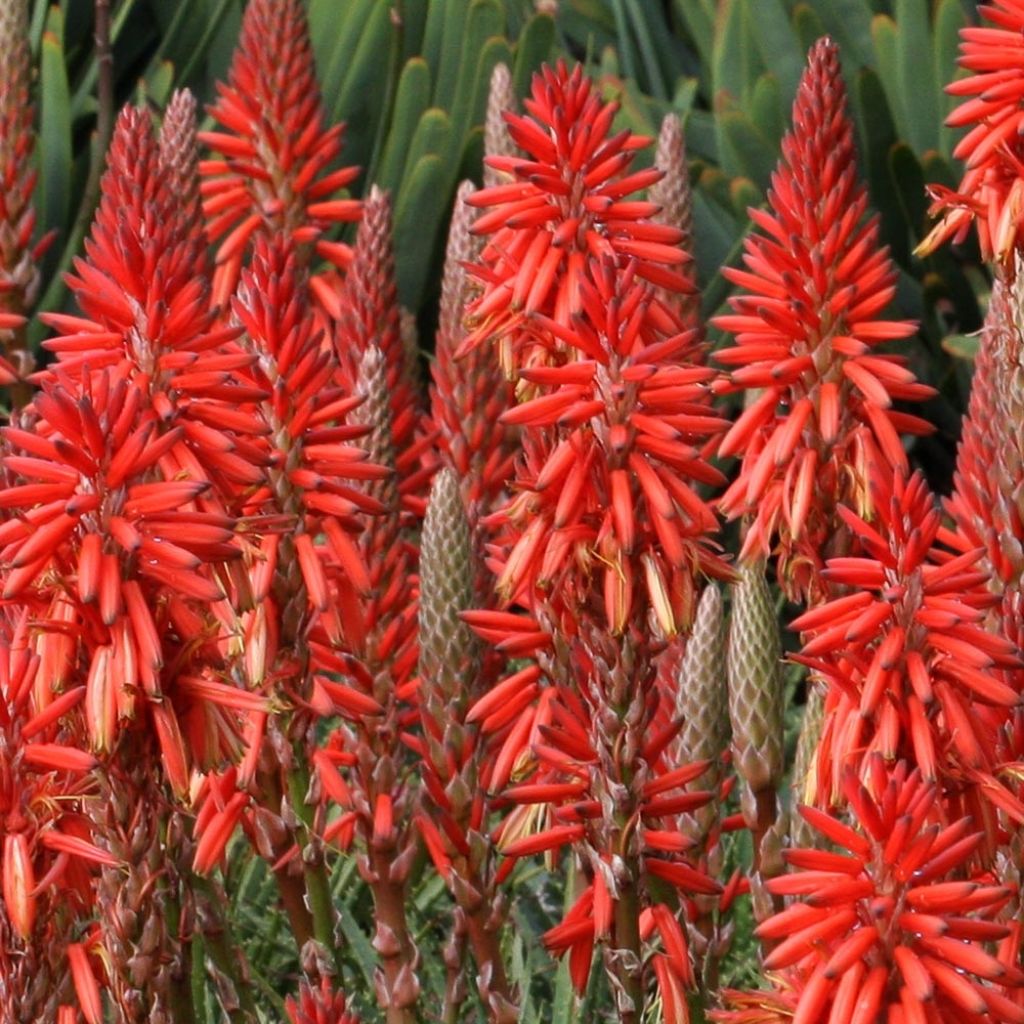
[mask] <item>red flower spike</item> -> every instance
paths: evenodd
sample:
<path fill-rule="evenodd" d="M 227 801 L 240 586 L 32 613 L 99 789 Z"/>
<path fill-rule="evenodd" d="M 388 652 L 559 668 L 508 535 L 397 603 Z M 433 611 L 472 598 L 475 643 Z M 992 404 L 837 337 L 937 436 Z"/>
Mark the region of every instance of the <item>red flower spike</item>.
<path fill-rule="evenodd" d="M 243 263 L 257 235 L 289 235 L 306 262 L 315 254 L 340 268 L 346 266 L 352 256 L 348 248 L 325 237 L 334 224 L 359 220 L 359 202 L 335 197 L 358 176 L 358 168 L 329 169 L 341 150 L 342 126 L 328 127 L 318 84 L 304 6 L 300 0 L 257 0 L 247 5 L 227 84 L 218 84 L 218 100 L 208 110 L 224 131 L 202 132 L 199 139 L 223 158 L 202 161 L 204 210 L 210 239 L 219 244 L 214 287 L 214 301 L 223 307 L 235 289 Z M 311 286 L 315 296 L 321 289 L 315 281 Z M 323 291 L 332 290 L 325 281 Z"/>
<path fill-rule="evenodd" d="M 634 151 L 649 141 L 626 131 L 610 134 L 618 104 L 603 103 L 579 65 L 570 72 L 563 63 L 535 74 L 525 115 L 505 114 L 512 140 L 528 157 L 488 156 L 487 165 L 508 174 L 514 183 L 482 189 L 471 197 L 470 204 L 485 211 L 476 221 L 473 232 L 490 237 L 473 272 L 484 284 L 484 294 L 467 309 L 477 326 L 461 346 L 467 351 L 488 338 L 502 340 L 503 352 L 531 345 L 526 318 L 541 313 L 566 329 L 584 308 L 580 289 L 590 272 L 608 258 L 621 267 L 635 259 L 638 278 L 675 291 L 692 291 L 693 284 L 679 269 L 689 258 L 677 245 L 682 236 L 680 229 L 652 222 L 656 204 L 626 201 L 631 195 L 661 179 L 657 169 L 628 173 Z"/>
<path fill-rule="evenodd" d="M 937 778 L 949 786 L 968 769 L 990 768 L 1000 728 L 1021 698 L 1006 673 L 1020 666 L 1016 650 L 1004 639 L 986 630 L 982 623 L 991 600 L 979 586 L 986 576 L 974 570 L 982 551 L 975 549 L 953 559 L 935 545 L 941 524 L 936 503 L 919 474 L 905 482 L 897 476 L 887 488 L 880 474 L 874 485 L 878 518 L 871 526 L 842 507 L 840 517 L 863 551 L 863 556 L 830 559 L 821 575 L 832 586 L 856 588 L 871 599 L 842 596 L 794 620 L 793 627 L 803 631 L 805 645 L 799 658 L 829 684 L 825 725 L 818 754 L 819 791 L 825 801 L 835 799 L 848 764 L 857 764 L 866 772 L 873 752 L 917 762 L 929 782 Z"/>
<path fill-rule="evenodd" d="M 359 1018 L 347 1009 L 347 1000 L 342 992 L 335 991 L 329 978 L 322 978 L 318 987 L 312 987 L 304 979 L 300 985 L 298 1000 L 290 995 L 285 1002 L 285 1008 L 290 1024 L 359 1024 Z"/>
<path fill-rule="evenodd" d="M 907 465 L 898 431 L 929 432 L 924 422 L 889 409 L 894 399 L 920 400 L 932 390 L 916 382 L 899 357 L 875 353 L 877 345 L 914 334 L 913 323 L 879 319 L 895 293 L 895 271 L 880 243 L 877 217 L 866 218 L 867 192 L 857 178 L 852 122 L 847 117 L 838 50 L 825 38 L 813 47 L 794 105 L 793 128 L 783 141 L 783 158 L 773 176 L 768 211 L 750 210 L 759 231 L 746 239 L 745 270 L 726 269 L 725 275 L 746 291 L 729 299 L 734 313 L 716 318 L 715 325 L 736 335 L 736 343 L 714 357 L 732 368 L 732 390 L 760 389 L 763 394 L 743 412 L 723 440 L 719 453 L 743 457 L 739 476 L 720 502 L 728 516 L 751 515 L 744 555 L 768 554 L 776 543 L 785 566 L 779 577 L 795 596 L 814 586 L 814 573 L 828 537 L 834 532 L 835 505 L 862 497 L 866 462 L 881 458 L 897 469 Z"/>
<path fill-rule="evenodd" d="M 968 821 L 942 827 L 935 819 L 941 814 L 939 790 L 901 763 L 888 769 L 877 756 L 870 765 L 871 792 L 848 774 L 846 787 L 857 826 L 855 839 L 842 855 L 816 849 L 784 851 L 785 858 L 798 870 L 767 882 L 770 891 L 800 899 L 761 926 L 760 934 L 787 936 L 770 954 L 764 966 L 780 972 L 777 995 L 760 994 L 772 1015 L 753 1016 L 753 994 L 726 993 L 731 1010 L 712 1013 L 713 1019 L 730 1024 L 783 1020 L 784 1006 L 796 1021 L 853 1020 L 870 1024 L 885 1020 L 925 1020 L 943 1024 L 963 1024 L 965 1011 L 990 1015 L 985 1018 L 1007 1024 L 1021 1020 L 1021 1011 L 1007 996 L 1024 986 L 1024 973 L 989 954 L 982 943 L 1009 934 L 1007 926 L 987 920 L 1006 904 L 1011 890 L 978 882 L 950 880 L 968 869 L 970 853 L 982 842 L 981 833 L 971 833 Z M 847 827 L 837 822 L 822 833 L 834 842 Z M 825 822 L 817 815 L 809 819 L 816 829 Z"/>
<path fill-rule="evenodd" d="M 515 779 L 513 808 L 497 830 L 496 840 L 511 858 L 569 848 L 591 883 L 563 921 L 544 936 L 549 950 L 568 954 L 570 976 L 580 992 L 587 985 L 595 944 L 601 943 L 614 984 L 641 1009 L 652 929 L 643 927 L 668 884 L 685 893 L 718 894 L 718 886 L 686 858 L 686 844 L 666 842 L 682 814 L 704 805 L 712 794 L 682 790 L 706 765 L 677 773 L 662 759 L 668 739 L 653 741 L 662 714 L 655 662 L 668 640 L 688 627 L 695 609 L 698 575 L 728 576 L 711 538 L 718 524 L 697 488 L 722 482 L 705 455 L 725 425 L 709 405 L 715 372 L 699 364 L 700 344 L 661 290 L 689 291 L 679 229 L 651 222 L 657 205 L 629 198 L 661 177 L 659 170 L 629 174 L 632 152 L 645 142 L 627 132 L 611 135 L 615 106 L 602 104 L 581 72 L 561 65 L 537 74 L 524 117 L 507 117 L 512 139 L 530 158 L 499 157 L 489 162 L 513 180 L 473 194 L 470 203 L 484 210 L 473 230 L 488 239 L 470 272 L 483 283 L 483 294 L 468 309 L 473 329 L 460 348 L 464 357 L 487 340 L 497 340 L 501 364 L 516 384 L 518 404 L 504 412 L 502 423 L 519 429 L 522 448 L 509 489 L 513 497 L 483 522 L 496 532 L 488 553 L 504 606 L 520 605 L 528 615 L 497 610 L 475 611 L 464 618 L 503 654 L 537 659 L 478 698 L 466 718 L 494 737 L 493 788 Z M 690 972 L 678 938 L 683 932 L 660 919 L 657 975 L 663 998 L 675 1013 Z"/>
<path fill-rule="evenodd" d="M 954 157 L 965 162 L 966 170 L 956 191 L 935 184 L 928 188 L 934 201 L 929 212 L 941 219 L 914 252 L 919 256 L 928 255 L 946 241 L 963 242 L 972 222 L 976 224 L 983 259 L 996 263 L 1009 278 L 1015 276 L 1014 254 L 1021 249 L 1021 230 L 1024 225 L 1024 181 L 1021 177 L 1021 161 L 1024 156 L 1020 135 L 1024 120 L 1020 105 L 1024 94 L 1024 8 L 1015 0 L 996 0 L 978 7 L 986 25 L 962 27 L 959 65 L 972 73 L 949 84 L 945 91 L 966 100 L 945 120 L 949 126 L 970 128 L 954 150 Z"/>
<path fill-rule="evenodd" d="M 36 220 L 32 202 L 36 181 L 33 156 L 35 137 L 32 99 L 32 59 L 29 42 L 28 4 L 19 1 L 4 4 L 0 14 L 0 49 L 5 55 L 0 71 L 0 352 L 0 383 L 9 384 L 31 371 L 32 358 L 25 347 L 24 318 L 34 305 L 39 285 L 38 262 L 52 241 L 52 235 L 34 243 Z"/>

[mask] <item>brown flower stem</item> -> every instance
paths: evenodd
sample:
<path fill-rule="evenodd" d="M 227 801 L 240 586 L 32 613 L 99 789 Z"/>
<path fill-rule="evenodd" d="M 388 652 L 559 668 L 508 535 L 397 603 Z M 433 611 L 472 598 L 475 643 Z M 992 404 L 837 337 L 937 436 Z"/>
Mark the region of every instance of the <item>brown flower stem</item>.
<path fill-rule="evenodd" d="M 370 884 L 375 906 L 375 917 L 378 931 L 374 943 L 379 956 L 385 984 L 391 999 L 385 1008 L 387 1024 L 417 1024 L 419 1018 L 414 1002 L 409 1005 L 398 1005 L 402 994 L 395 991 L 401 979 L 404 967 L 408 968 L 409 976 L 414 977 L 416 951 L 409 933 L 405 910 L 405 884 L 390 881 L 391 867 L 394 861 L 394 850 L 375 848 L 371 842 L 368 854 L 373 880 Z"/>
<path fill-rule="evenodd" d="M 27 323 L 13 329 L 9 349 L 12 363 L 23 377 L 27 377 L 34 369 L 34 362 L 29 347 Z M 23 378 L 11 384 L 9 389 L 11 411 L 23 408 L 31 401 L 35 388 Z M 18 291 L 12 291 L 6 298 L 6 302 L 0 305 L 2 311 L 26 316 L 23 297 Z"/>
<path fill-rule="evenodd" d="M 643 991 L 641 980 L 642 949 L 639 927 L 639 901 L 635 879 L 631 876 L 628 881 L 619 883 L 619 893 L 615 908 L 614 923 L 614 944 L 612 969 L 624 996 L 632 1001 L 632 1009 L 621 1009 L 618 1016 L 622 1024 L 637 1024 L 641 1019 L 643 1007 Z"/>
<path fill-rule="evenodd" d="M 487 927 L 488 916 L 486 903 L 472 911 L 466 910 L 466 922 L 469 941 L 479 974 L 484 974 L 488 964 L 490 969 L 489 991 L 514 1005 L 516 1000 L 509 984 L 500 948 L 499 934 L 496 929 Z M 490 1012 L 492 1020 L 495 1015 Z"/>

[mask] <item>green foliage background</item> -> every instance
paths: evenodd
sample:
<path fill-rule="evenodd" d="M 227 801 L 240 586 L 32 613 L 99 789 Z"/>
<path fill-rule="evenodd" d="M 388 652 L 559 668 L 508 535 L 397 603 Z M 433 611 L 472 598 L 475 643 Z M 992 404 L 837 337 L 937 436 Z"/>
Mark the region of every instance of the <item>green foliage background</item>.
<path fill-rule="evenodd" d="M 956 136 L 942 122 L 952 105 L 942 87 L 954 73 L 959 31 L 974 15 L 974 4 L 964 0 L 494 0 L 308 0 L 312 37 L 328 115 L 348 123 L 344 159 L 365 168 L 356 191 L 375 181 L 394 195 L 396 253 L 401 301 L 418 317 L 427 340 L 435 314 L 445 231 L 458 181 L 480 178 L 485 108 L 491 71 L 499 61 L 508 64 L 519 96 L 540 64 L 562 56 L 585 62 L 607 97 L 621 100 L 620 122 L 654 136 L 663 115 L 672 110 L 684 119 L 694 193 L 695 252 L 705 315 L 720 309 L 729 293 L 720 268 L 739 262 L 750 207 L 764 203 L 807 49 L 821 34 L 831 34 L 841 47 L 864 176 L 901 278 L 894 313 L 920 321 L 920 333 L 907 347 L 916 375 L 940 389 L 924 414 L 940 427 L 936 436 L 919 442 L 913 454 L 939 490 L 947 490 L 960 415 L 966 405 L 972 356 L 990 285 L 972 246 L 921 261 L 911 251 L 927 230 L 925 182 L 955 185 L 962 170 L 952 156 Z M 39 308 L 58 309 L 67 300 L 61 274 L 81 247 L 96 197 L 88 188 L 91 168 L 103 158 L 95 141 L 97 64 L 93 38 L 93 0 L 34 1 L 30 24 L 38 71 L 37 95 L 40 231 L 57 229 L 58 241 L 47 256 Z M 175 88 L 186 84 L 206 103 L 228 68 L 244 7 L 243 0 L 110 0 L 116 103 L 143 102 L 160 111 Z M 550 962 L 538 941 L 570 894 L 537 867 L 521 869 L 510 959 L 523 986 L 525 1024 L 601 1020 L 603 972 L 595 972 L 595 989 L 581 1005 L 573 1000 L 566 970 Z M 269 1021 L 282 1019 L 282 999 L 298 969 L 291 937 L 271 911 L 272 885 L 260 861 L 239 857 L 232 860 L 233 924 L 249 955 Z M 371 1021 L 373 952 L 367 894 L 350 860 L 340 859 L 334 877 L 350 971 L 345 984 Z M 440 950 L 448 936 L 448 898 L 438 877 L 423 870 L 413 892 L 412 916 L 422 949 Z M 748 985 L 756 982 L 750 924 L 741 915 L 723 983 Z M 445 987 L 444 965 L 438 957 L 423 964 L 426 1004 Z M 196 993 L 210 1023 L 221 1018 L 207 978 L 196 977 Z"/>

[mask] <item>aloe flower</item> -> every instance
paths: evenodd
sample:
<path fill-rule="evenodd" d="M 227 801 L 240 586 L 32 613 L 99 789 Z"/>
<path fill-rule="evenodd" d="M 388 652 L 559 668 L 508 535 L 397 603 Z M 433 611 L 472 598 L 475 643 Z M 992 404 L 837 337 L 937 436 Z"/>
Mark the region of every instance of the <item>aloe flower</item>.
<path fill-rule="evenodd" d="M 729 517 L 748 516 L 743 557 L 765 556 L 777 548 L 781 559 L 780 584 L 793 596 L 813 592 L 826 544 L 836 545 L 836 505 L 846 502 L 867 509 L 866 466 L 879 458 L 901 471 L 907 464 L 900 433 L 926 433 L 931 429 L 924 421 L 892 408 L 894 399 L 920 400 L 932 390 L 918 383 L 900 356 L 877 353 L 879 344 L 912 336 L 915 325 L 882 316 L 896 292 L 896 272 L 879 240 L 878 217 L 867 217 L 867 192 L 857 178 L 852 121 L 848 117 L 837 47 L 825 38 L 814 46 L 794 104 L 793 127 L 783 141 L 783 157 L 772 179 L 767 210 L 750 210 L 758 231 L 746 239 L 745 269 L 726 269 L 728 279 L 744 290 L 730 299 L 734 312 L 714 319 L 715 325 L 736 335 L 735 344 L 716 353 L 715 359 L 732 367 L 730 389 L 758 391 L 725 436 L 718 452 L 743 457 L 738 476 L 720 501 Z"/>
<path fill-rule="evenodd" d="M 333 988 L 330 979 L 323 978 L 318 987 L 312 987 L 305 981 L 301 982 L 298 1000 L 290 996 L 285 1000 L 285 1010 L 288 1015 L 289 1024 L 359 1024 L 359 1018 L 347 1009 L 347 1001 L 344 995 Z"/>
<path fill-rule="evenodd" d="M 97 759 L 77 745 L 75 733 L 60 721 L 80 714 L 85 692 L 82 686 L 71 687 L 42 708 L 36 704 L 43 661 L 33 649 L 27 610 L 12 615 L 5 613 L 0 626 L 0 876 L 2 954 L 0 958 L 0 1012 L 6 1020 L 54 1019 L 59 1004 L 76 998 L 66 982 L 75 934 L 93 912 L 93 879 L 100 865 L 116 866 L 118 862 L 109 851 L 96 845 L 85 809 L 97 790 L 90 773 Z"/>
<path fill-rule="evenodd" d="M 1024 1014 L 1014 997 L 1024 980 L 1021 969 L 988 951 L 992 944 L 1010 936 L 1011 927 L 995 919 L 1012 898 L 1012 890 L 971 872 L 970 861 L 984 839 L 967 818 L 943 824 L 940 792 L 902 762 L 888 769 L 878 755 L 871 758 L 866 785 L 847 772 L 843 784 L 854 820 L 853 826 L 813 808 L 800 808 L 810 825 L 834 846 L 832 850 L 794 848 L 784 853 L 792 871 L 767 883 L 774 893 L 794 898 L 788 907 L 759 926 L 756 934 L 771 944 L 763 966 L 778 981 L 779 995 L 725 992 L 730 1010 L 712 1012 L 713 1019 L 728 1024 L 779 1021 L 807 1024 L 829 1021 L 869 1024 L 894 1020 L 960 1024 L 971 1019 L 1018 1022 Z M 762 1016 L 749 1007 L 762 1005 Z"/>
<path fill-rule="evenodd" d="M 977 8 L 986 24 L 961 28 L 961 66 L 972 73 L 945 86 L 948 93 L 966 99 L 945 121 L 949 126 L 970 128 L 954 150 L 954 157 L 965 162 L 966 170 L 956 190 L 933 184 L 929 190 L 934 201 L 929 213 L 942 217 L 915 252 L 925 256 L 948 240 L 963 241 L 972 223 L 976 224 L 983 259 L 996 263 L 1007 276 L 1015 275 L 1015 254 L 1021 247 L 1020 235 L 1024 213 L 1024 180 L 1021 176 L 1021 158 L 1024 153 L 1020 139 L 1024 118 L 1021 112 L 1021 100 L 1024 95 L 1024 10 L 1016 0 L 994 0 Z"/>
<path fill-rule="evenodd" d="M 170 782 L 180 795 L 187 791 L 190 757 L 183 742 L 182 715 L 191 719 L 190 745 L 198 758 L 217 757 L 231 743 L 229 722 L 215 709 L 233 696 L 213 683 L 200 698 L 187 669 L 173 688 L 165 673 L 164 639 L 183 622 L 183 601 L 212 607 L 226 597 L 213 569 L 240 559 L 234 520 L 214 498 L 213 482 L 227 490 L 262 480 L 262 455 L 252 440 L 266 431 L 254 414 L 234 406 L 260 396 L 236 374 L 251 358 L 223 347 L 233 333 L 215 329 L 205 309 L 206 284 L 194 271 L 200 244 L 165 192 L 158 150 L 147 116 L 129 109 L 118 120 L 101 202 L 84 259 L 78 260 L 69 284 L 84 315 L 52 314 L 46 320 L 65 333 L 47 342 L 58 358 L 40 377 L 41 387 L 21 425 L 5 427 L 1 460 L 10 479 L 0 502 L 8 517 L 0 528 L 0 556 L 10 567 L 4 582 L 6 598 L 61 603 L 67 611 L 64 629 L 83 644 L 86 668 L 86 723 L 91 747 L 106 754 L 115 748 L 123 723 L 138 716 L 151 722 Z M 188 709 L 199 701 L 211 714 L 192 717 Z M 194 372 L 201 353 L 205 370 Z"/>
<path fill-rule="evenodd" d="M 357 177 L 358 168 L 330 169 L 341 149 L 342 125 L 327 127 L 302 0 L 256 0 L 246 6 L 239 40 L 226 83 L 218 86 L 218 98 L 209 111 L 222 130 L 201 133 L 200 141 L 222 157 L 201 162 L 203 203 L 209 237 L 218 244 L 213 299 L 223 307 L 234 291 L 241 270 L 257 234 L 288 236 L 307 262 L 314 254 L 339 268 L 349 264 L 351 249 L 327 236 L 332 225 L 359 220 L 360 203 L 336 195 Z M 309 285 L 314 295 L 323 295 L 330 304 L 334 288 L 329 275 L 312 277 Z"/>
<path fill-rule="evenodd" d="M 52 239 L 51 235 L 34 242 L 36 222 L 32 201 L 37 176 L 32 157 L 35 139 L 33 106 L 30 99 L 32 84 L 32 59 L 29 45 L 27 0 L 6 0 L 0 7 L 0 49 L 5 55 L 0 72 L 0 384 L 11 384 L 32 370 L 32 358 L 25 348 L 24 327 L 25 317 L 34 304 L 39 285 L 38 263 Z"/>
<path fill-rule="evenodd" d="M 941 515 L 921 476 L 895 477 L 888 486 L 880 473 L 873 482 L 878 519 L 870 524 L 842 507 L 839 514 L 861 547 L 859 555 L 830 559 L 821 575 L 844 594 L 798 617 L 792 625 L 805 636 L 800 660 L 828 685 L 824 725 L 817 757 L 818 799 L 824 803 L 837 798 L 847 768 L 867 771 L 875 754 L 914 762 L 927 782 L 940 781 L 951 804 L 964 778 L 991 771 L 999 736 L 1020 696 L 1005 674 L 1020 664 L 1015 648 L 1003 637 L 984 628 L 985 616 L 994 599 L 983 587 L 987 576 L 977 568 L 981 550 L 970 550 L 955 557 L 936 546 Z M 982 805 L 969 807 L 980 825 L 988 817 Z M 981 795 L 996 802 L 999 793 L 986 788 Z"/>
<path fill-rule="evenodd" d="M 680 894 L 715 894 L 719 886 L 689 863 L 686 839 L 674 828 L 679 815 L 704 805 L 712 794 L 684 790 L 708 765 L 676 765 L 663 756 L 678 727 L 655 731 L 659 708 L 656 661 L 670 640 L 688 628 L 696 607 L 698 574 L 727 575 L 710 538 L 717 522 L 696 488 L 722 479 L 703 457 L 703 446 L 725 426 L 709 405 L 712 370 L 694 363 L 700 346 L 655 288 L 691 290 L 677 228 L 652 222 L 657 205 L 630 196 L 661 178 L 660 170 L 630 172 L 632 153 L 646 142 L 628 132 L 610 133 L 616 106 L 602 103 L 580 71 L 561 66 L 537 74 L 524 116 L 506 115 L 512 139 L 528 157 L 490 157 L 489 164 L 513 180 L 475 193 L 469 202 L 484 211 L 472 229 L 488 239 L 471 271 L 484 288 L 468 309 L 470 328 L 462 352 L 493 340 L 520 401 L 501 420 L 519 429 L 522 447 L 507 502 L 486 520 L 497 535 L 490 552 L 500 599 L 525 611 L 476 610 L 466 618 L 506 656 L 532 655 L 536 660 L 502 680 L 475 702 L 468 716 L 497 746 L 491 783 L 513 807 L 499 827 L 499 848 L 510 859 L 570 849 L 581 867 L 586 886 L 565 919 L 544 937 L 550 951 L 568 954 L 573 984 L 585 990 L 594 949 L 601 947 L 623 1021 L 640 1020 L 647 951 L 663 1005 L 674 1022 L 686 1012 L 682 992 L 694 982 L 686 938 L 677 910 Z"/>

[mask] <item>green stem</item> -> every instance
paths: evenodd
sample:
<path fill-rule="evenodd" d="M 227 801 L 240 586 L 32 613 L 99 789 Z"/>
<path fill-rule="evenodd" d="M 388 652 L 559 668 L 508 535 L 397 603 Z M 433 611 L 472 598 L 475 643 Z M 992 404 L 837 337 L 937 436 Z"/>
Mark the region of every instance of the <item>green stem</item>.
<path fill-rule="evenodd" d="M 320 843 L 313 835 L 313 808 L 305 803 L 310 781 L 309 773 L 305 763 L 304 751 L 296 743 L 292 767 L 287 771 L 287 784 L 293 810 L 300 821 L 294 836 L 302 860 L 306 902 L 312 917 L 313 936 L 322 947 L 337 956 L 337 945 L 335 941 L 335 917 L 329 879 Z"/>
<path fill-rule="evenodd" d="M 203 923 L 200 939 L 201 947 L 220 972 L 230 981 L 239 1001 L 237 1006 L 222 1006 L 230 1024 L 252 1024 L 257 1019 L 251 984 L 245 974 L 240 946 L 231 933 L 230 920 L 224 912 L 225 902 L 222 891 L 217 891 L 210 879 L 191 873 L 190 884 L 198 897 L 202 897 L 204 914 L 200 919 Z"/>

